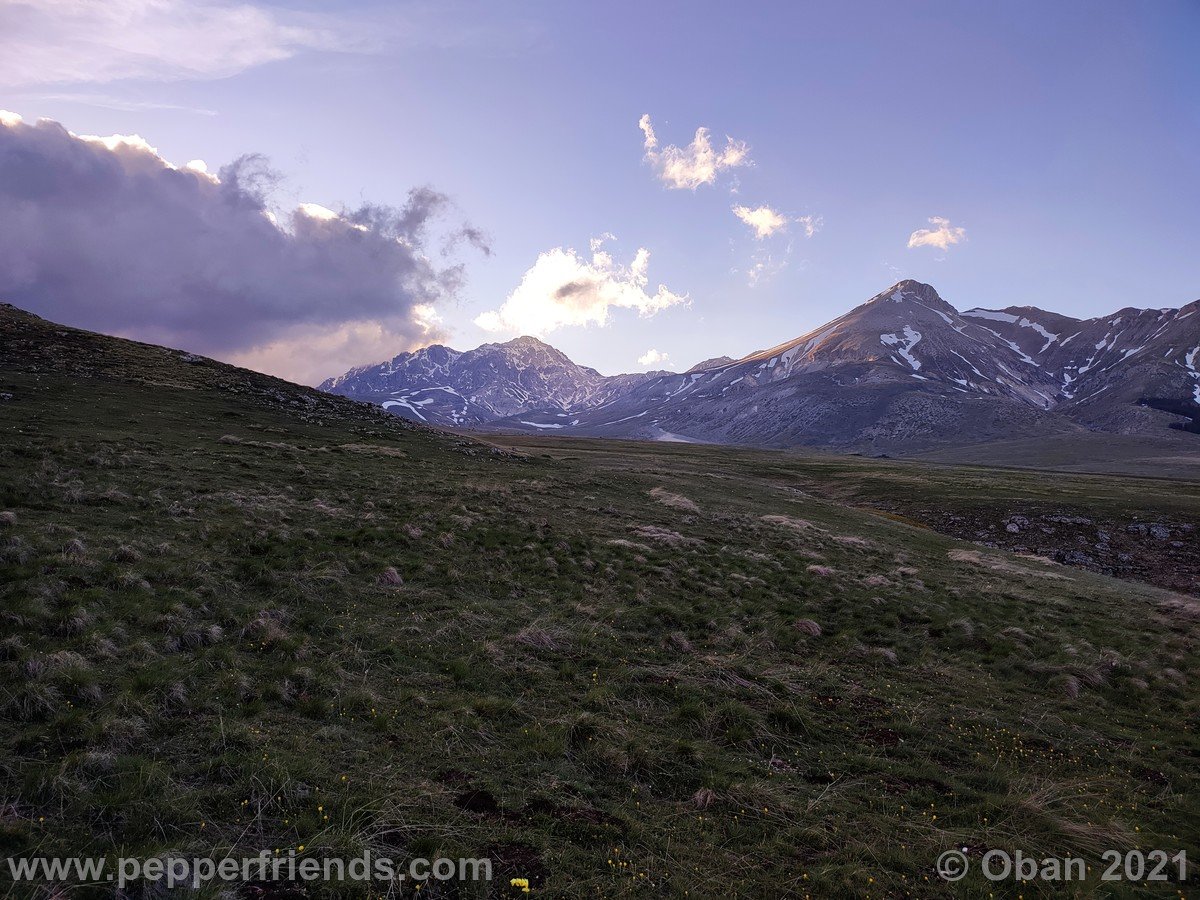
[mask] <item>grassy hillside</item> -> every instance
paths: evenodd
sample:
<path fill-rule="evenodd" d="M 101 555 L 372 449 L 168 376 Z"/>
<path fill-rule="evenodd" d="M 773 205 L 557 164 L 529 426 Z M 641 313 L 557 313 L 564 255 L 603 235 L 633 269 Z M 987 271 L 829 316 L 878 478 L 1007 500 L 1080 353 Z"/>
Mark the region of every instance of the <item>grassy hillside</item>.
<path fill-rule="evenodd" d="M 1200 483 L 1166 466 L 1160 477 L 1113 477 L 1076 473 L 951 466 L 915 461 L 900 464 L 884 459 L 808 451 L 766 452 L 742 448 L 687 445 L 568 439 L 540 436 L 508 436 L 499 442 L 511 448 L 588 460 L 589 465 L 620 473 L 635 465 L 671 466 L 674 477 L 697 476 L 748 479 L 789 492 L 872 511 L 990 547 L 1043 557 L 1097 572 L 1200 596 L 1200 531 L 1196 514 L 1200 507 Z"/>
<path fill-rule="evenodd" d="M 257 853 L 262 847 L 338 856 L 367 848 L 398 856 L 491 856 L 497 868 L 490 895 L 507 896 L 509 877 L 529 878 L 534 896 L 940 897 L 947 894 L 932 865 L 951 846 L 1097 855 L 1103 848 L 1185 848 L 1200 862 L 1197 602 L 1178 594 L 963 543 L 898 516 L 847 506 L 833 488 L 856 481 L 820 459 L 697 446 L 533 441 L 515 453 L 415 428 L 371 409 L 186 355 L 55 327 L 11 310 L 0 310 L 0 426 L 0 853 Z M 858 460 L 859 476 L 921 486 L 924 470 L 889 461 Z M 1146 504 L 1143 481 L 1108 479 L 1098 505 Z M 962 896 L 1037 894 L 971 877 L 955 888 Z M 1173 519 L 1197 521 L 1196 495 L 1165 491 Z M 419 896 L 484 896 L 483 885 L 427 885 Z M 1112 895 L 1178 895 L 1175 887 L 1113 886 Z M 971 471 L 975 493 L 1006 483 Z M 1038 488 L 1053 495 L 1061 481 L 1051 475 Z"/>

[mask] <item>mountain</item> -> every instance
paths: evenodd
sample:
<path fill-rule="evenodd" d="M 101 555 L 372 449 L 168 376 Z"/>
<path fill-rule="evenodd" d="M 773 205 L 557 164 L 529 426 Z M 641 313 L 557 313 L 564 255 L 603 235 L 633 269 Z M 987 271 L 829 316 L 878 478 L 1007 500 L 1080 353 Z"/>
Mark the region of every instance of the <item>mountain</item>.
<path fill-rule="evenodd" d="M 652 379 L 607 404 L 579 414 L 573 429 L 582 433 L 781 446 L 803 444 L 893 451 L 921 448 L 956 439 L 979 440 L 1080 430 L 1078 426 L 1048 411 L 1055 405 L 1056 382 L 1003 338 L 962 315 L 927 285 L 905 280 L 812 332 L 733 362 L 698 371 Z M 545 422 L 527 414 L 522 420 L 544 426 Z"/>
<path fill-rule="evenodd" d="M 356 368 L 320 384 L 321 390 L 379 404 L 393 412 L 420 422 L 449 426 L 476 426 L 531 410 L 562 417 L 579 408 L 602 403 L 663 372 L 606 376 L 590 368 L 577 365 L 559 350 L 528 335 L 503 343 L 486 344 L 465 353 L 439 344 L 402 354 L 383 364 Z"/>
<path fill-rule="evenodd" d="M 1053 314 L 1031 307 L 1010 307 L 1000 310 L 973 309 L 963 313 L 1019 349 L 1057 383 L 1059 409 L 1089 427 L 1121 433 L 1136 433 L 1159 427 L 1161 418 L 1155 410 L 1193 418 L 1200 400 L 1200 318 L 1193 318 L 1200 309 L 1200 300 L 1179 308 L 1147 309 L 1125 308 L 1110 316 L 1084 320 Z"/>
<path fill-rule="evenodd" d="M 929 285 L 906 279 L 808 334 L 741 358 L 716 357 L 683 372 L 606 378 L 531 338 L 478 348 L 417 382 L 409 372 L 410 362 L 428 351 L 455 354 L 445 348 L 430 348 L 327 383 L 329 389 L 365 400 L 387 396 L 389 408 L 429 420 L 432 392 L 453 393 L 459 403 L 481 406 L 478 396 L 505 398 L 449 423 L 525 431 L 550 429 L 584 435 L 908 452 L 944 445 L 1101 431 L 1131 434 L 1160 432 L 1169 426 L 1193 431 L 1200 404 L 1200 300 L 1181 309 L 1126 310 L 1084 321 L 1031 307 L 958 310 Z M 473 353 L 508 364 L 483 366 L 472 359 L 466 382 L 457 372 Z M 538 349 L 529 356 L 510 349 L 517 344 Z M 543 372 L 540 360 L 553 360 Z"/>

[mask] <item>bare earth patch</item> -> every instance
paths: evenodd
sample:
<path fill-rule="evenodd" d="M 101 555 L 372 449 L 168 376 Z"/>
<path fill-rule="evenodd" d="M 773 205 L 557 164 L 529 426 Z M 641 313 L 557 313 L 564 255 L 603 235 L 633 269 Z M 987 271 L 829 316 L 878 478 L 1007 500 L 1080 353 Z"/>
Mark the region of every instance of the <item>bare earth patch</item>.
<path fill-rule="evenodd" d="M 957 548 L 948 551 L 948 556 L 953 560 L 967 563 L 1001 573 L 1059 580 L 1070 580 L 1067 575 L 1018 566 L 1004 559 L 983 555 L 982 551 Z"/>

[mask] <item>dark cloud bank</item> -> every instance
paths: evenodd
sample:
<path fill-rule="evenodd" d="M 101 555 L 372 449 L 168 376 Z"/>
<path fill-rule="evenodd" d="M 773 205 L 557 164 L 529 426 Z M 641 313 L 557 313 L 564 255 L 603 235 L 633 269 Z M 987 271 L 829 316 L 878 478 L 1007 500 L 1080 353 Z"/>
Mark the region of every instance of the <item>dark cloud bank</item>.
<path fill-rule="evenodd" d="M 312 365 L 343 366 L 371 358 L 341 358 L 370 352 L 390 354 L 428 336 L 427 308 L 453 295 L 462 282 L 462 265 L 445 262 L 445 252 L 464 240 L 487 250 L 478 231 L 467 226 L 437 237 L 438 252 L 427 251 L 435 221 L 451 206 L 445 196 L 427 188 L 414 189 L 402 208 L 368 205 L 336 216 L 310 205 L 276 217 L 269 210 L 270 193 L 278 179 L 261 156 L 245 156 L 221 169 L 216 177 L 190 168 L 174 169 L 140 139 L 83 138 L 46 119 L 32 124 L 0 118 L 0 298 L 54 320 L 252 363 L 258 348 L 272 347 L 263 357 L 264 366 L 294 377 L 321 378 Z M 313 356 L 305 364 L 287 365 L 291 352 Z"/>

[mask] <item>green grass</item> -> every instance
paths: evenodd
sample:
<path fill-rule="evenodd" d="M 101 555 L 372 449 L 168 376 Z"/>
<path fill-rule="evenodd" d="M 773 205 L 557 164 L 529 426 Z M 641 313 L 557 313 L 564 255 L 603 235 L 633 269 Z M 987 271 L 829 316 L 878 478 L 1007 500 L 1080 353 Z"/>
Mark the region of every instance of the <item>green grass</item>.
<path fill-rule="evenodd" d="M 765 453 L 696 446 L 524 440 L 521 457 L 409 427 L 347 403 L 298 401 L 270 380 L 63 331 L 68 353 L 19 349 L 0 375 L 0 506 L 15 514 L 0 535 L 0 854 L 246 854 L 304 846 L 306 855 L 494 856 L 493 896 L 507 896 L 509 877 L 530 877 L 534 896 L 938 897 L 948 894 L 932 870 L 937 854 L 955 845 L 1090 857 L 1109 847 L 1185 849 L 1199 862 L 1196 602 L 1144 586 L 990 552 L 843 503 L 863 491 L 1068 492 L 1061 476 L 940 470 L 893 462 Z M 1148 506 L 1196 519 L 1195 494 L 1171 490 L 1152 500 L 1142 479 L 1093 480 L 1071 502 L 1108 509 Z M 990 885 L 972 875 L 955 889 L 958 896 L 1037 896 L 1038 886 Z M 1101 895 L 1176 896 L 1176 886 L 1116 886 Z M 652 495 L 655 488 L 692 500 L 699 511 Z M 457 896 L 484 896 L 483 885 L 460 885 Z M 404 584 L 380 583 L 391 566 Z"/>

